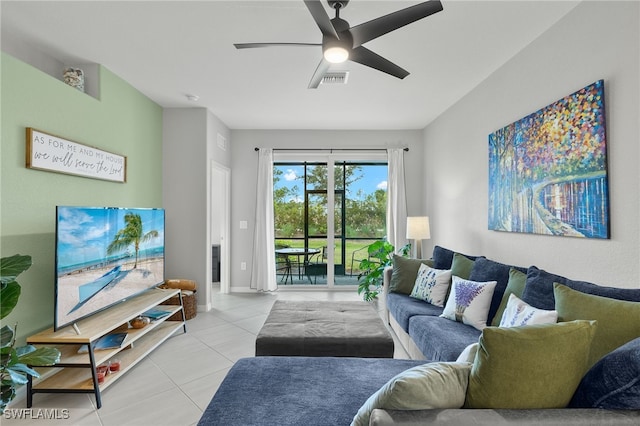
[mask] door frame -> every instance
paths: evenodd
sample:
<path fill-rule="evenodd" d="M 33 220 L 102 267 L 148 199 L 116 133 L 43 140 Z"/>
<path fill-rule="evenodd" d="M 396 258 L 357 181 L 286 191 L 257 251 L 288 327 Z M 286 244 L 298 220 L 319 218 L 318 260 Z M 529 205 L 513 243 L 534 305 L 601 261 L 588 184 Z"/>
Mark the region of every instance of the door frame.
<path fill-rule="evenodd" d="M 220 256 L 221 260 L 220 271 L 220 293 L 230 293 L 230 232 L 231 176 L 230 169 L 223 165 L 212 160 L 210 165 L 211 173 L 210 172 L 211 179 L 210 186 L 211 190 L 210 205 L 210 228 L 218 227 L 220 238 Z M 212 244 L 219 243 L 213 240 L 212 236 L 213 232 L 210 232 L 209 240 L 207 261 L 208 265 L 208 271 L 212 271 Z M 213 296 L 210 293 L 207 298 L 210 304 Z M 208 284 L 207 288 L 212 287 Z"/>

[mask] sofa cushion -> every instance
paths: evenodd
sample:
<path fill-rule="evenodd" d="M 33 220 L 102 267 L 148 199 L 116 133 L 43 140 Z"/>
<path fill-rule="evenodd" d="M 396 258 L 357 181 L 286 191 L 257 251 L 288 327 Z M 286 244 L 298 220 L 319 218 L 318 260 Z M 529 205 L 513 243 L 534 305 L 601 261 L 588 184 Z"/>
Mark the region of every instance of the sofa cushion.
<path fill-rule="evenodd" d="M 613 299 L 584 293 L 556 283 L 554 289 L 559 321 L 586 320 L 596 320 L 598 324 L 591 348 L 591 359 L 592 365 L 605 355 L 622 345 L 640 336 L 640 303 Z"/>
<path fill-rule="evenodd" d="M 426 359 L 436 361 L 456 361 L 458 357 L 466 347 L 473 343 L 477 343 L 481 332 L 473 327 L 462 323 L 451 321 L 447 319 L 435 316 L 412 316 L 409 321 L 408 334 Z"/>
<path fill-rule="evenodd" d="M 468 281 L 454 275 L 450 294 L 441 317 L 455 321 L 462 322 L 481 330 L 486 326 L 487 314 L 489 310 L 496 281 L 482 282 Z"/>
<path fill-rule="evenodd" d="M 479 347 L 471 372 L 465 405 L 466 408 L 500 408 L 517 409 L 540 408 L 562 408 L 567 406 L 589 365 L 589 349 L 596 326 L 595 321 L 575 321 L 569 322 L 508 328 L 492 327 L 485 328 L 479 340 Z"/>
<path fill-rule="evenodd" d="M 443 312 L 443 308 L 432 305 L 420 300 L 412 298 L 410 296 L 398 293 L 388 293 L 386 299 L 386 304 L 389 312 L 406 333 L 409 329 L 409 322 L 410 318 L 416 315 L 438 316 Z"/>
<path fill-rule="evenodd" d="M 511 294 L 499 327 L 512 327 L 537 324 L 557 323 L 558 314 L 556 310 L 551 311 L 543 310 L 532 307 L 520 299 L 516 295 Z"/>
<path fill-rule="evenodd" d="M 444 248 L 440 246 L 436 245 L 434 248 L 432 256 L 434 263 L 433 267 L 437 269 L 451 269 L 454 256 L 455 252 L 449 249 Z M 459 253 L 471 260 L 474 260 L 481 256 L 475 256 Z"/>
<path fill-rule="evenodd" d="M 506 308 L 510 294 L 513 294 L 522 299 L 522 294 L 525 287 L 527 275 L 524 273 L 512 267 L 509 272 L 509 279 L 500 304 L 491 322 L 491 326 L 499 326 L 503 313 Z"/>
<path fill-rule="evenodd" d="M 447 291 L 450 284 L 451 274 L 451 270 L 440 270 L 432 268 L 423 264 L 419 268 L 414 287 L 409 296 L 426 302 L 436 306 L 443 307 L 446 300 Z"/>
<path fill-rule="evenodd" d="M 420 361 L 392 359 L 314 357 L 253 357 L 239 359 L 227 374 L 199 421 L 199 426 L 242 426 L 303 425 L 307 426 L 332 425 L 349 425 L 358 410 L 371 395 L 398 373 L 424 363 Z"/>
<path fill-rule="evenodd" d="M 640 410 L 640 338 L 636 338 L 608 354 L 596 363 L 583 378 L 569 405 L 570 408 L 626 409 Z"/>
<path fill-rule="evenodd" d="M 423 264 L 433 267 L 433 261 L 426 259 L 415 259 L 407 258 L 394 254 L 393 257 L 393 262 L 392 273 L 389 285 L 389 291 L 409 295 L 413 289 L 419 268 Z"/>
<path fill-rule="evenodd" d="M 358 411 L 351 424 L 353 426 L 368 426 L 372 410 L 377 408 L 417 410 L 421 409 L 460 408 L 464 403 L 469 374 L 471 367 L 471 363 L 455 363 L 435 362 L 414 367 L 404 371 L 395 376 L 371 396 Z"/>
<path fill-rule="evenodd" d="M 524 268 L 508 265 L 484 258 L 478 258 L 474 263 L 468 278 L 473 281 L 483 282 L 490 281 L 497 281 L 492 298 L 487 320 L 487 324 L 491 324 L 492 321 L 497 312 L 509 281 L 509 271 L 514 268 L 526 274 L 527 268 Z"/>
<path fill-rule="evenodd" d="M 557 282 L 580 292 L 590 294 L 621 300 L 640 302 L 640 289 L 628 289 L 602 286 L 587 282 L 570 280 L 564 277 L 547 272 L 534 266 L 530 266 L 527 272 L 527 282 L 522 297 L 524 301 L 533 306 L 542 309 L 551 310 L 555 308 L 555 303 L 553 289 L 553 284 Z"/>

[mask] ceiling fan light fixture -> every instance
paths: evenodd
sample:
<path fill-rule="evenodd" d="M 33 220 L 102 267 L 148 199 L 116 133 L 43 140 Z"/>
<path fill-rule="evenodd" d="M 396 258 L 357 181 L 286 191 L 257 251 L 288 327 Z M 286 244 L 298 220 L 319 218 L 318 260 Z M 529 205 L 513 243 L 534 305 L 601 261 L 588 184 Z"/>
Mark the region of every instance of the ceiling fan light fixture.
<path fill-rule="evenodd" d="M 349 58 L 349 54 L 348 50 L 343 47 L 339 46 L 332 46 L 325 49 L 323 54 L 325 59 L 329 62 L 336 64 L 345 62 Z"/>

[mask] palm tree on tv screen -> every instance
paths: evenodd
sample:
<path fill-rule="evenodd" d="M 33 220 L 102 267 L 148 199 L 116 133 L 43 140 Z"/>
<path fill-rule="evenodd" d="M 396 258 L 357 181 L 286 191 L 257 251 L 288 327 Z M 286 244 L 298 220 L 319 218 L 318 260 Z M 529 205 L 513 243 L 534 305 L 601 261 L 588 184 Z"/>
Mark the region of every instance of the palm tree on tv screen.
<path fill-rule="evenodd" d="M 116 253 L 125 249 L 131 245 L 134 245 L 135 253 L 135 258 L 134 269 L 137 269 L 137 264 L 140 244 L 155 238 L 159 235 L 157 230 L 151 230 L 145 234 L 143 230 L 142 220 L 139 214 L 130 213 L 126 213 L 124 217 L 125 227 L 116 233 L 113 240 L 107 248 L 107 254 L 110 255 Z"/>

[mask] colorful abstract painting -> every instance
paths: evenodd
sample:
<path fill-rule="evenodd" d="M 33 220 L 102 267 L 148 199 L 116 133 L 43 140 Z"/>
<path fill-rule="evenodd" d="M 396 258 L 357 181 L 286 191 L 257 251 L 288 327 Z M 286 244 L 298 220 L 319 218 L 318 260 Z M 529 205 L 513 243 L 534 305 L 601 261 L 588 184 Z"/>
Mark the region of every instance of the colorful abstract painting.
<path fill-rule="evenodd" d="M 533 113 L 489 135 L 489 193 L 488 222 L 490 230 L 592 238 L 609 238 L 608 190 L 605 123 L 604 80 L 600 80 Z"/>

